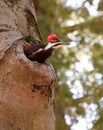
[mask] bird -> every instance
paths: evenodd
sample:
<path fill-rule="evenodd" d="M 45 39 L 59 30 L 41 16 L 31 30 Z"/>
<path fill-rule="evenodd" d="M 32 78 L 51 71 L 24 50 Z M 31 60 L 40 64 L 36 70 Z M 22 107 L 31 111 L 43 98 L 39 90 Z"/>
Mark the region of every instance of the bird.
<path fill-rule="evenodd" d="M 48 43 L 47 44 L 43 44 L 42 42 L 38 44 L 32 44 L 34 45 L 27 44 L 23 45 L 23 49 L 24 53 L 29 60 L 38 62 L 39 63 L 44 63 L 52 54 L 52 52 L 58 48 L 59 48 L 65 45 L 69 45 L 64 43 L 65 42 L 60 42 L 60 41 L 57 35 L 55 34 L 50 34 L 49 36 L 48 34 L 47 41 Z"/>

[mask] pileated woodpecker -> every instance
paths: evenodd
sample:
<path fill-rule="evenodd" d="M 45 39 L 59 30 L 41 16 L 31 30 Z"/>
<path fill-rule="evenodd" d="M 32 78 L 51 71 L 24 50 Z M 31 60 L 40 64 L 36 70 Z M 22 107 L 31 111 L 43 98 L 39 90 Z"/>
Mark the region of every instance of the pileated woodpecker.
<path fill-rule="evenodd" d="M 36 61 L 40 63 L 44 63 L 45 62 L 47 58 L 51 56 L 53 51 L 54 50 L 65 45 L 68 45 L 64 43 L 59 41 L 59 40 L 56 34 L 51 34 L 50 36 L 49 34 L 47 41 L 48 39 L 48 44 L 46 45 L 42 43 L 38 44 L 28 45 L 23 45 L 23 48 L 24 52 L 28 59 L 30 59 L 32 61 Z"/>

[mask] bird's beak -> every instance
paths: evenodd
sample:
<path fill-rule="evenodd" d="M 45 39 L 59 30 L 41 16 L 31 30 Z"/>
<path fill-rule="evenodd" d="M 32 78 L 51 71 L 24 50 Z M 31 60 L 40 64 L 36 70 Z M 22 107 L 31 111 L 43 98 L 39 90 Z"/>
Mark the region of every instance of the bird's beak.
<path fill-rule="evenodd" d="M 61 42 L 56 42 L 55 44 L 54 42 L 52 48 L 55 49 L 59 48 L 66 45 L 65 43 Z"/>
<path fill-rule="evenodd" d="M 46 50 L 50 48 L 56 49 L 66 45 L 70 45 L 62 42 L 56 42 L 54 43 L 47 43 L 49 44 L 45 47 L 45 51 Z"/>

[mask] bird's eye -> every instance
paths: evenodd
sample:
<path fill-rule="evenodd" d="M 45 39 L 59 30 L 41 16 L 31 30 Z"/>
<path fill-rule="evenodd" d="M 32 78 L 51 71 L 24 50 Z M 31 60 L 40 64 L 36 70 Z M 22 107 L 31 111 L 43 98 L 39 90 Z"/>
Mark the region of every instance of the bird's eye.
<path fill-rule="evenodd" d="M 60 42 L 59 39 L 55 39 L 51 41 L 51 43 Z"/>

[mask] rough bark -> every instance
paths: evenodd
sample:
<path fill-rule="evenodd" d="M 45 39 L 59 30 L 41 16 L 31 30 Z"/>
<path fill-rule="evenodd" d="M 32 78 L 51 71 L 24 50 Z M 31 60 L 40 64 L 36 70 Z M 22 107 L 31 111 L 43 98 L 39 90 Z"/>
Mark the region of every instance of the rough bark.
<path fill-rule="evenodd" d="M 36 62 L 33 62 L 26 58 L 23 51 L 22 46 L 24 43 L 24 38 L 28 37 L 28 36 L 35 40 L 35 39 L 39 40 L 41 39 L 37 26 L 35 17 L 35 13 L 33 0 L 0 0 L 0 130 L 54 130 L 55 128 L 55 120 L 53 108 L 53 98 L 55 79 L 56 79 L 55 75 L 54 70 L 51 64 L 47 63 L 43 64 L 40 64 Z"/>

